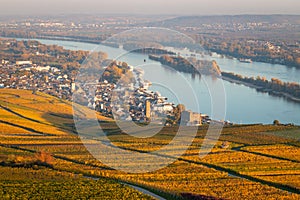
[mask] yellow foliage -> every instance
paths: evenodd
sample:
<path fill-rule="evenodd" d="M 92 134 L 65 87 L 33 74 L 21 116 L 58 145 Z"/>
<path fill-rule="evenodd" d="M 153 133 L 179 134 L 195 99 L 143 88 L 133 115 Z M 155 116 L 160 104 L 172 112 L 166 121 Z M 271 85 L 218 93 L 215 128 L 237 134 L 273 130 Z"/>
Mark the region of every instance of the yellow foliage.
<path fill-rule="evenodd" d="M 63 135 L 74 132 L 73 110 L 72 103 L 49 95 L 38 92 L 35 96 L 31 91 L 24 90 L 4 89 L 0 89 L 0 118 L 3 122 L 2 124 L 0 120 L 0 134 L 10 134 L 12 133 L 21 134 L 35 133 L 57 135 Z M 83 106 L 79 106 L 79 108 L 86 113 L 88 113 L 87 117 L 92 118 L 95 114 L 95 112 Z M 98 119 L 104 121 L 110 120 L 97 114 Z"/>

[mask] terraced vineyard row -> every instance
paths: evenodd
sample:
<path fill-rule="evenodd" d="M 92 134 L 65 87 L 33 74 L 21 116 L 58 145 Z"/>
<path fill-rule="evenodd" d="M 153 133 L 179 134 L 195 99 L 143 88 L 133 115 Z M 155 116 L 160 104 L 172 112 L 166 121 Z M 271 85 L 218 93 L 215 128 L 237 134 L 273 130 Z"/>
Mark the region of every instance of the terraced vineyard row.
<path fill-rule="evenodd" d="M 97 160 L 90 154 L 77 136 L 73 134 L 72 119 L 67 117 L 63 120 L 59 120 L 70 113 L 71 109 L 70 104 L 61 102 L 65 108 L 61 111 L 49 102 L 58 100 L 48 96 L 37 96 L 27 92 L 22 95 L 7 91 L 7 93 L 1 94 L 5 101 L 1 99 L 0 103 L 6 109 L 0 108 L 1 120 L 12 124 L 0 123 L 0 194 L 7 199 L 17 199 L 16 195 L 25 198 L 35 198 L 30 193 L 47 197 L 57 197 L 66 198 L 69 194 L 74 198 L 93 197 L 112 198 L 113 191 L 119 191 L 113 197 L 122 197 L 117 195 L 124 193 L 124 198 L 143 199 L 148 197 L 118 183 L 120 181 L 138 185 L 149 189 L 170 199 L 190 196 L 232 199 L 299 199 L 300 166 L 298 157 L 300 146 L 298 139 L 300 135 L 300 127 L 292 127 L 265 125 L 230 126 L 225 127 L 219 141 L 208 155 L 200 160 L 199 151 L 208 127 L 199 128 L 197 136 L 190 147 L 179 160 L 164 168 L 154 172 L 138 174 L 130 174 L 114 170 Z M 119 130 L 113 122 L 101 123 L 102 128 L 106 130 L 112 144 L 131 151 L 144 153 L 156 151 L 170 142 L 174 137 L 177 131 L 176 127 L 165 128 L 158 134 L 151 138 L 145 139 L 139 139 L 126 135 Z M 29 102 L 36 98 L 37 101 L 45 103 L 45 108 L 41 108 Z M 178 144 L 170 150 L 176 155 L 184 147 Z M 92 180 L 87 180 L 84 176 L 100 178 L 99 182 Z M 15 188 L 16 186 L 25 191 L 23 197 Z M 139 167 L 139 163 L 131 162 L 128 167 Z M 150 165 L 157 161 L 153 160 L 143 164 Z M 95 141 L 89 140 L 90 145 L 96 145 Z M 128 157 L 124 157 L 119 161 L 127 161 Z M 51 115 L 40 115 L 50 111 Z M 65 124 L 68 124 L 67 128 L 59 128 Z M 76 191 L 71 195 L 67 190 Z M 17 103 L 12 105 L 15 98 Z M 38 133 L 40 130 L 47 134 Z M 91 189 L 97 187 L 97 191 Z M 106 154 L 107 158 L 112 155 Z"/>

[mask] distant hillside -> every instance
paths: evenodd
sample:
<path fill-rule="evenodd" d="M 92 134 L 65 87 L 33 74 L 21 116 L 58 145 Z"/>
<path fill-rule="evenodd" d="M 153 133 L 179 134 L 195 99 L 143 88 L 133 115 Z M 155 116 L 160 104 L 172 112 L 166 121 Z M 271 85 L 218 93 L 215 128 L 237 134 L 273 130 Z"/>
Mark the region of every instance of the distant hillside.
<path fill-rule="evenodd" d="M 65 101 L 55 97 L 41 93 L 32 94 L 32 91 L 24 90 L 4 89 L 0 89 L 0 134 L 23 134 L 46 135 L 63 135 L 71 133 L 76 133 L 74 125 L 73 116 L 72 103 L 68 101 Z M 99 120 L 110 120 L 98 115 Z"/>
<path fill-rule="evenodd" d="M 177 26 L 194 27 L 198 27 L 203 24 L 214 24 L 219 23 L 223 24 L 230 23 L 251 23 L 255 22 L 272 23 L 280 23 L 278 24 L 286 23 L 298 25 L 300 24 L 300 15 L 221 15 L 217 16 L 186 16 L 178 17 L 161 21 L 159 22 L 149 23 L 149 25 L 156 26 L 172 27 Z"/>

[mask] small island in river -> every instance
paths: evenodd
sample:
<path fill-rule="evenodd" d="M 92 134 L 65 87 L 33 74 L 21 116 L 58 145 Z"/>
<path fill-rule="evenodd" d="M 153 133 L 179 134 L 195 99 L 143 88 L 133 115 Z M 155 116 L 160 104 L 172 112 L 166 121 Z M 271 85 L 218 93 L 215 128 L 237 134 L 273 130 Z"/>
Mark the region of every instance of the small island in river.
<path fill-rule="evenodd" d="M 195 58 L 189 58 L 187 59 L 183 57 L 179 56 L 162 55 L 162 56 L 153 55 L 149 55 L 149 59 L 160 62 L 162 64 L 170 67 L 176 70 L 176 71 L 194 74 L 205 75 L 210 75 L 219 76 L 221 75 L 221 71 L 219 67 L 216 62 L 217 61 L 198 60 Z"/>
<path fill-rule="evenodd" d="M 251 88 L 255 88 L 258 92 L 264 92 L 274 96 L 281 96 L 293 101 L 300 102 L 300 84 L 295 82 L 289 83 L 291 82 L 284 82 L 278 79 L 274 78 L 270 79 L 272 80 L 267 80 L 266 78 L 257 76 L 256 80 L 254 77 L 245 77 L 241 75 L 235 74 L 234 73 L 222 72 L 222 79 L 231 82 L 239 84 L 242 84 Z"/>

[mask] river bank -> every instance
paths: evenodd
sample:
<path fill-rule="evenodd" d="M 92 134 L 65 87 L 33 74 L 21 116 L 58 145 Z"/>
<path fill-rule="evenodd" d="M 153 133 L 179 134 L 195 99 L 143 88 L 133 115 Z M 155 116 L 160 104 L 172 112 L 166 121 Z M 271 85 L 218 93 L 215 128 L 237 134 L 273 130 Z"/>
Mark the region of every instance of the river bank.
<path fill-rule="evenodd" d="M 117 59 L 126 62 L 132 66 L 137 66 L 145 71 L 145 79 L 150 81 L 154 84 L 149 88 L 153 91 L 158 91 L 164 96 L 170 97 L 169 101 L 177 104 L 180 103 L 186 105 L 187 109 L 203 113 L 211 114 L 211 99 L 210 92 L 206 86 L 209 85 L 212 91 L 218 90 L 220 84 L 224 84 L 224 88 L 226 92 L 226 116 L 225 120 L 240 124 L 251 124 L 262 123 L 267 124 L 271 123 L 276 119 L 283 123 L 289 123 L 300 124 L 299 118 L 300 108 L 299 103 L 281 98 L 276 97 L 260 92 L 249 87 L 242 86 L 241 84 L 233 84 L 228 81 L 224 81 L 204 75 L 199 78 L 187 73 L 178 73 L 169 69 L 160 63 L 155 61 L 149 61 L 147 55 L 129 52 L 119 48 L 112 48 L 107 46 L 85 43 L 55 40 L 44 40 L 36 39 L 44 44 L 62 46 L 67 49 L 74 50 L 80 50 L 91 51 L 96 49 L 107 53 L 110 59 Z M 250 77 L 255 77 L 260 76 L 269 79 L 275 77 L 286 82 L 291 81 L 299 83 L 300 70 L 293 69 L 279 65 L 272 65 L 254 62 L 250 64 L 246 63 L 241 63 L 235 60 L 222 58 L 217 55 L 207 56 L 203 58 L 197 54 L 198 59 L 216 60 L 222 71 L 235 73 Z M 195 95 L 199 100 L 200 104 L 195 104 L 190 95 Z M 174 50 L 173 52 L 178 52 L 182 55 L 189 54 L 190 56 L 190 51 L 179 51 Z M 143 62 L 146 58 L 147 62 Z"/>
<path fill-rule="evenodd" d="M 283 92 L 274 91 L 260 86 L 258 86 L 254 84 L 249 83 L 244 81 L 238 80 L 221 75 L 223 76 L 219 77 L 223 80 L 228 81 L 228 82 L 242 85 L 246 86 L 250 88 L 256 89 L 257 92 L 267 93 L 272 96 L 278 97 L 282 97 L 287 99 L 288 100 L 293 101 L 299 103 L 300 103 L 300 98 L 298 98 L 290 94 Z"/>

